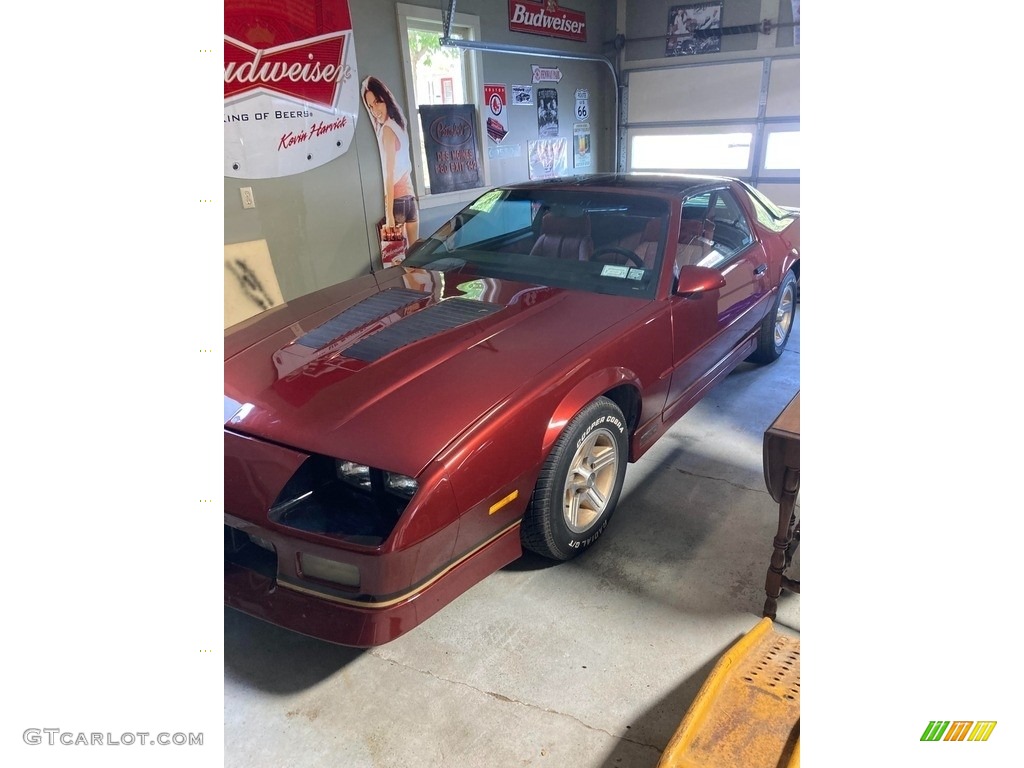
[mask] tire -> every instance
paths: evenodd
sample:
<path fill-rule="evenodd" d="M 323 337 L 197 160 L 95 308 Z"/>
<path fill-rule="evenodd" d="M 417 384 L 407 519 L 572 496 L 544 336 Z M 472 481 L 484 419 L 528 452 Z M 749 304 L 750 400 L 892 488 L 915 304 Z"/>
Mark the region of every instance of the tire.
<path fill-rule="evenodd" d="M 522 523 L 521 536 L 524 547 L 542 556 L 561 561 L 573 558 L 592 546 L 606 528 L 621 492 L 628 454 L 627 425 L 622 412 L 615 403 L 604 397 L 599 397 L 587 405 L 571 420 L 557 440 L 543 466 Z"/>
<path fill-rule="evenodd" d="M 748 359 L 755 363 L 764 364 L 773 362 L 779 358 L 784 350 L 791 334 L 797 300 L 797 288 L 795 274 L 790 270 L 783 279 L 777 294 L 776 300 L 771 310 L 762 321 L 758 337 L 758 348 Z"/>

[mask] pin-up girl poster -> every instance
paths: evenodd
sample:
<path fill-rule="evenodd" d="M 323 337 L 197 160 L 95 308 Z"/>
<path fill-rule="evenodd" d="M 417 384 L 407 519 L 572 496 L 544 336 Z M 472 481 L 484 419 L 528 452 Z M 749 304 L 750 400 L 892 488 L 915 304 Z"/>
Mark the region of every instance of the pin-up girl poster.
<path fill-rule="evenodd" d="M 370 115 L 380 151 L 384 194 L 385 215 L 379 226 L 383 267 L 387 267 L 404 260 L 407 246 L 418 239 L 418 204 L 411 178 L 411 156 L 407 122 L 392 93 L 382 81 L 372 76 L 362 82 L 363 103 Z"/>

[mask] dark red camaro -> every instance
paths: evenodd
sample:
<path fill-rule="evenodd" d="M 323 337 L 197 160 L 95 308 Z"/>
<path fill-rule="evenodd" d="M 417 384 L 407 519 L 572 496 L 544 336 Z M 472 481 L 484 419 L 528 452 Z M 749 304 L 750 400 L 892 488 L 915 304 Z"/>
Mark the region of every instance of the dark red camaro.
<path fill-rule="evenodd" d="M 600 175 L 505 187 L 488 192 L 415 247 L 403 264 L 298 298 L 226 330 L 225 343 L 225 602 L 238 610 L 308 635 L 355 647 L 382 644 L 413 628 L 488 574 L 521 556 L 524 547 L 558 561 L 571 558 L 594 544 L 606 529 L 618 499 L 628 461 L 635 461 L 718 381 L 746 358 L 767 364 L 780 356 L 790 335 L 799 280 L 799 218 L 739 181 L 713 177 Z"/>

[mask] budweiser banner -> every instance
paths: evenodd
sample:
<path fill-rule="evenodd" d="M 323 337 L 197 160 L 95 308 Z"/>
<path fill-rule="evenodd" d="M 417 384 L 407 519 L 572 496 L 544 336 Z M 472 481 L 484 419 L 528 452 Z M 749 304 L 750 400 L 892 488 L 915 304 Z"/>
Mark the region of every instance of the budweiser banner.
<path fill-rule="evenodd" d="M 580 42 L 586 42 L 586 18 L 584 12 L 559 6 L 556 0 L 508 0 L 510 31 L 567 39 Z"/>
<path fill-rule="evenodd" d="M 225 176 L 236 178 L 275 178 L 303 172 L 333 160 L 346 152 L 353 139 L 360 98 L 348 0 L 291 0 L 286 4 L 273 0 L 225 0 L 224 79 Z"/>
<path fill-rule="evenodd" d="M 475 106 L 471 105 L 442 105 L 420 106 L 419 111 L 423 131 L 431 194 L 474 188 L 482 185 L 477 140 Z"/>

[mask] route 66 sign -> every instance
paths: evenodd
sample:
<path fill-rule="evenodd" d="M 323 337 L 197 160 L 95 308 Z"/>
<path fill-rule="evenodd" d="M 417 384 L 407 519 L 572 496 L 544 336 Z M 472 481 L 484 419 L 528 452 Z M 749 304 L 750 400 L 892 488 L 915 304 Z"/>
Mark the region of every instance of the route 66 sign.
<path fill-rule="evenodd" d="M 576 99 L 575 116 L 577 120 L 586 120 L 589 116 L 588 99 Z"/>

